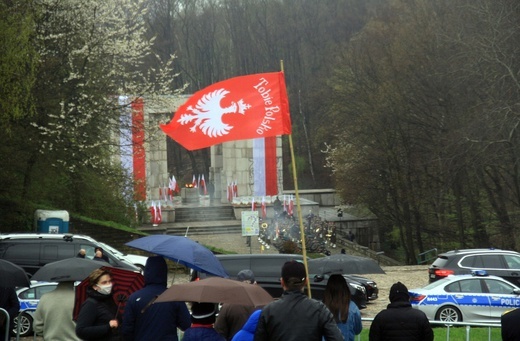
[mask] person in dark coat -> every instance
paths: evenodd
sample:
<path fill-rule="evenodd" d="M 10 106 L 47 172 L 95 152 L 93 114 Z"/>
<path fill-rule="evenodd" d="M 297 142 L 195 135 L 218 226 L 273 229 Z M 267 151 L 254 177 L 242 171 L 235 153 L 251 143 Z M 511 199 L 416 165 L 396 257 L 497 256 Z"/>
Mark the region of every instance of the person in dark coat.
<path fill-rule="evenodd" d="M 282 268 L 281 275 L 281 283 L 284 290 L 283 294 L 280 299 L 270 303 L 264 307 L 260 316 L 255 334 L 255 341 L 291 341 L 312 340 L 321 341 L 322 339 L 326 341 L 342 341 L 343 337 L 338 327 L 330 310 L 321 302 L 307 297 L 303 292 L 307 282 L 307 276 L 304 264 L 293 260 L 285 263 Z"/>
<path fill-rule="evenodd" d="M 387 307 L 387 309 L 383 310 L 376 315 L 370 327 L 369 336 L 369 341 L 390 341 L 394 340 L 405 341 L 434 341 L 434 334 L 428 319 L 422 311 L 412 308 L 410 303 L 408 290 L 404 284 L 397 282 L 391 288 L 389 298 L 391 303 Z"/>
<path fill-rule="evenodd" d="M 20 309 L 20 305 L 14 288 L 0 288 L 0 307 L 7 311 L 10 319 L 8 329 L 11 330 L 14 328 L 14 319 L 17 315 Z M 0 313 L 0 341 L 5 341 L 6 327 L 6 317 L 4 313 Z"/>
<path fill-rule="evenodd" d="M 170 340 L 174 341 L 178 340 L 177 333 L 177 327 L 183 331 L 190 327 L 191 322 L 189 310 L 184 302 L 168 302 L 154 303 L 155 299 L 167 289 L 167 273 L 168 271 L 166 262 L 162 256 L 148 257 L 144 272 L 145 284 L 144 288 L 130 295 L 125 306 L 122 329 L 123 340 L 127 341 L 140 340 Z"/>
<path fill-rule="evenodd" d="M 231 340 L 236 333 L 242 328 L 251 314 L 256 310 L 254 306 L 247 306 L 235 304 L 223 304 L 220 310 L 214 326 L 216 331 L 227 339 L 225 340 Z M 256 285 L 254 274 L 250 269 L 243 269 L 237 275 L 237 281 L 248 283 L 252 285 Z"/>
<path fill-rule="evenodd" d="M 518 308 L 505 312 L 501 317 L 501 335 L 503 341 L 516 341 L 520 340 L 520 308 Z"/>
<path fill-rule="evenodd" d="M 103 249 L 99 246 L 95 248 L 95 257 L 93 258 L 100 257 L 106 262 L 109 263 L 109 259 L 107 255 L 105 254 Z M 98 252 L 98 251 L 102 253 L 100 255 Z"/>
<path fill-rule="evenodd" d="M 191 327 L 186 330 L 183 337 L 182 341 L 225 341 L 226 339 L 217 332 L 213 327 L 213 325 L 216 319 L 217 305 L 213 303 L 204 303 L 192 302 L 191 309 L 192 314 L 191 318 L 192 322 Z"/>
<path fill-rule="evenodd" d="M 82 305 L 76 323 L 76 335 L 80 338 L 87 341 L 111 341 L 120 340 L 118 331 L 120 322 L 117 316 L 118 308 L 111 294 L 112 288 L 112 276 L 110 270 L 96 269 L 89 276 L 89 286 L 87 289 L 87 299 Z"/>

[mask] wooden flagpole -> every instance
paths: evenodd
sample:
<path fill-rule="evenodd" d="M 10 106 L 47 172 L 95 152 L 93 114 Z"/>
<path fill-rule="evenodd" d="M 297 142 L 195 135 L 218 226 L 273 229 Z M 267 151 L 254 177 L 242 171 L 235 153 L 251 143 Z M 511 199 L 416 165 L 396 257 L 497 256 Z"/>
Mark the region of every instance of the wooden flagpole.
<path fill-rule="evenodd" d="M 300 231 L 302 248 L 303 261 L 305 269 L 307 282 L 308 297 L 312 298 L 310 282 L 309 277 L 307 257 L 306 248 L 305 233 L 304 229 L 302 213 L 301 208 L 298 188 L 298 184 L 294 151 L 292 137 L 292 133 L 288 135 L 290 147 L 291 158 L 291 162 L 293 174 L 297 212 L 299 220 Z M 284 72 L 283 60 L 281 60 L 281 71 Z"/>

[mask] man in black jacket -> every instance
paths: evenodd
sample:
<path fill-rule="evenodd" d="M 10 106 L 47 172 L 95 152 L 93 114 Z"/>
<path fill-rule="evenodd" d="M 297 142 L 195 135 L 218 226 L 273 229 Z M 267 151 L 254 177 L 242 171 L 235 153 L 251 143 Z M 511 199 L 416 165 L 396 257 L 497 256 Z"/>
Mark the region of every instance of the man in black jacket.
<path fill-rule="evenodd" d="M 369 341 L 390 341 L 394 340 L 405 341 L 434 341 L 434 335 L 428 319 L 422 311 L 412 308 L 410 303 L 408 290 L 404 284 L 397 282 L 391 288 L 389 298 L 391 303 L 387 307 L 387 309 L 383 310 L 377 314 L 372 323 L 370 328 L 369 337 Z"/>
<path fill-rule="evenodd" d="M 323 337 L 326 340 L 339 341 L 344 339 L 330 311 L 322 302 L 308 298 L 303 292 L 305 286 L 307 282 L 305 267 L 302 263 L 295 261 L 290 261 L 283 264 L 281 275 L 281 281 L 284 292 L 280 299 L 271 303 L 264 307 L 258 322 L 254 340 L 257 341 L 299 341 L 303 340 L 310 341 L 321 341 Z"/>

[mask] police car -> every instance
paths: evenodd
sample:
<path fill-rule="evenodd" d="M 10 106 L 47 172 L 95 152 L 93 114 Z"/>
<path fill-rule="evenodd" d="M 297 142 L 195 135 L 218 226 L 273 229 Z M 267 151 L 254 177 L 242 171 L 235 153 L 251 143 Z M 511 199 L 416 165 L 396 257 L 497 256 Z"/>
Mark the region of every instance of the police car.
<path fill-rule="evenodd" d="M 20 303 L 20 314 L 15 319 L 15 324 L 11 335 L 16 335 L 19 320 L 20 322 L 20 336 L 24 337 L 32 334 L 33 326 L 33 316 L 42 295 L 55 289 L 58 283 L 54 282 L 38 282 L 32 281 L 30 287 L 18 288 L 16 291 L 18 299 Z"/>
<path fill-rule="evenodd" d="M 408 290 L 412 307 L 423 311 L 430 320 L 436 320 L 450 322 L 499 323 L 502 314 L 509 310 L 520 307 L 520 288 L 497 276 L 490 276 L 484 271 L 473 271 L 471 275 L 452 275 L 434 282 L 422 288 Z"/>

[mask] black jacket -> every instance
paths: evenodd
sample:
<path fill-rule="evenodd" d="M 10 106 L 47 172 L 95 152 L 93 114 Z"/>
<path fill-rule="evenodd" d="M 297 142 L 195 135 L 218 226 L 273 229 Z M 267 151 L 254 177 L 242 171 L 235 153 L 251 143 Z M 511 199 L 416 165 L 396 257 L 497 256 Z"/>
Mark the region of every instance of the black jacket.
<path fill-rule="evenodd" d="M 412 308 L 408 301 L 396 301 L 387 305 L 387 309 L 383 310 L 377 314 L 372 323 L 370 328 L 369 337 L 369 341 L 390 341 L 394 340 L 405 341 L 433 341 L 434 338 L 433 331 L 426 316 L 422 311 Z"/>
<path fill-rule="evenodd" d="M 20 307 L 19 301 L 14 288 L 0 288 L 0 307 L 6 310 L 9 315 L 10 320 L 10 324 L 9 329 L 12 330 L 14 326 L 14 319 L 17 315 L 19 311 Z M 2 326 L 0 328 L 0 340 L 5 340 L 5 321 L 6 323 L 5 315 L 1 312 L 2 316 L 0 318 L 2 322 Z"/>
<path fill-rule="evenodd" d="M 116 317 L 117 310 L 117 306 L 113 299 L 112 295 L 104 295 L 89 287 L 87 291 L 88 298 L 83 304 L 79 313 L 76 325 L 76 332 L 77 336 L 84 340 L 108 341 L 113 340 L 119 340 L 118 330 L 109 326 L 109 321 Z"/>
<path fill-rule="evenodd" d="M 501 318 L 501 333 L 503 341 L 515 341 L 520 340 L 520 309 L 518 308 L 511 311 L 504 313 Z"/>
<path fill-rule="evenodd" d="M 297 291 L 285 292 L 280 299 L 265 306 L 261 314 L 256 331 L 254 341 L 261 341 L 266 340 L 273 341 L 299 341 L 303 340 L 310 341 L 321 341 L 323 336 L 326 340 L 341 341 L 343 337 L 330 311 L 322 302 L 309 298 L 301 292 Z"/>

